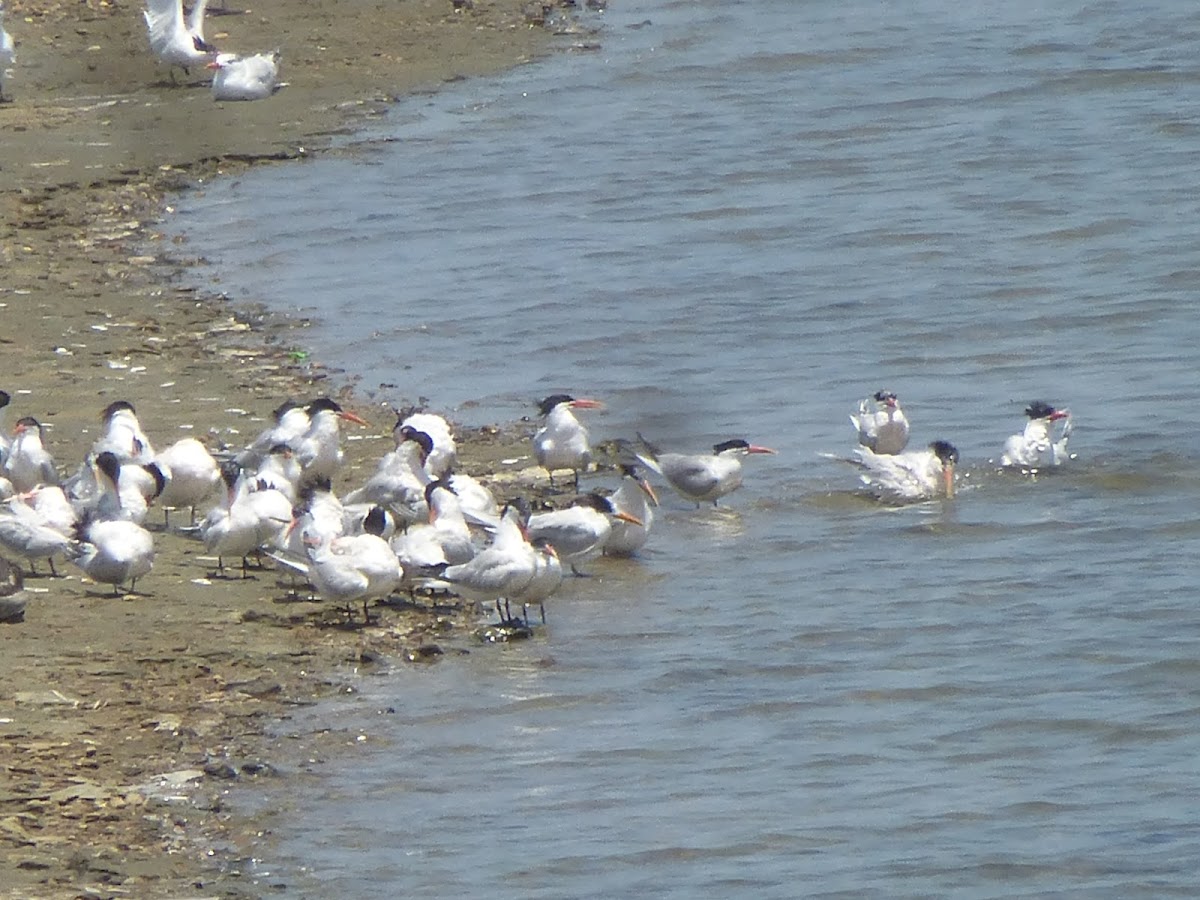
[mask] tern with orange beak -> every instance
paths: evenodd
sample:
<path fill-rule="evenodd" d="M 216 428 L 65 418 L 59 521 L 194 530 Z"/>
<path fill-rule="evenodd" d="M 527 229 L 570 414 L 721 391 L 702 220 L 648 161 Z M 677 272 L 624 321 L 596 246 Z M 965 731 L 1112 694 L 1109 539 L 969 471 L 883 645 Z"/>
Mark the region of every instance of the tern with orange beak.
<path fill-rule="evenodd" d="M 927 449 L 896 454 L 878 454 L 865 447 L 855 448 L 856 458 L 848 461 L 860 469 L 860 478 L 878 499 L 894 503 L 906 503 L 923 501 L 941 497 L 952 498 L 954 494 L 954 476 L 959 457 L 957 449 L 947 441 L 939 440 L 931 443 Z"/>
<path fill-rule="evenodd" d="M 1067 459 L 1067 442 L 1073 427 L 1070 410 L 1056 408 L 1042 401 L 1033 401 L 1025 411 L 1028 420 L 1022 432 L 1011 436 L 1006 440 L 1000 464 L 1005 467 L 1036 468 L 1057 466 Z"/>
<path fill-rule="evenodd" d="M 578 490 L 580 472 L 586 471 L 591 462 L 591 450 L 587 428 L 574 416 L 573 409 L 604 409 L 600 401 L 584 398 L 575 398 L 567 394 L 554 394 L 543 399 L 539 404 L 539 412 L 546 422 L 535 434 L 533 440 L 534 451 L 538 462 L 549 474 L 551 486 L 553 486 L 553 471 L 561 469 L 570 469 L 574 473 L 576 490 Z"/>
<path fill-rule="evenodd" d="M 626 557 L 634 554 L 646 544 L 654 519 L 654 507 L 658 505 L 658 499 L 653 489 L 637 467 L 632 465 L 621 465 L 622 481 L 620 487 L 608 498 L 615 508 L 640 520 L 640 525 L 618 518 L 612 524 L 611 532 L 605 543 L 603 551 L 605 555 Z"/>
<path fill-rule="evenodd" d="M 600 555 L 611 533 L 613 520 L 621 521 L 640 526 L 644 522 L 632 514 L 617 509 L 609 498 L 595 492 L 581 496 L 572 507 L 531 516 L 528 522 L 529 540 L 534 543 L 543 542 L 553 546 L 562 564 L 569 565 L 574 574 L 580 575 L 579 565 Z"/>
<path fill-rule="evenodd" d="M 275 51 L 246 56 L 229 53 L 218 53 L 205 67 L 214 71 L 211 92 L 216 101 L 250 101 L 268 98 L 284 85 L 278 78 L 280 51 Z"/>
<path fill-rule="evenodd" d="M 346 410 L 330 398 L 319 398 L 308 403 L 306 408 L 309 418 L 309 427 L 293 446 L 302 471 L 302 482 L 310 483 L 323 479 L 332 479 L 342 462 L 343 455 L 340 445 L 340 421 L 347 421 L 366 426 L 367 422 L 354 413 Z"/>
<path fill-rule="evenodd" d="M 776 450 L 752 444 L 741 438 L 727 440 L 714 445 L 711 454 L 695 454 L 661 453 L 639 434 L 640 450 L 635 454 L 646 466 L 660 474 L 677 493 L 700 506 L 704 502 L 712 502 L 715 506 L 718 500 L 740 487 L 742 483 L 742 458 L 754 454 L 774 454 Z"/>

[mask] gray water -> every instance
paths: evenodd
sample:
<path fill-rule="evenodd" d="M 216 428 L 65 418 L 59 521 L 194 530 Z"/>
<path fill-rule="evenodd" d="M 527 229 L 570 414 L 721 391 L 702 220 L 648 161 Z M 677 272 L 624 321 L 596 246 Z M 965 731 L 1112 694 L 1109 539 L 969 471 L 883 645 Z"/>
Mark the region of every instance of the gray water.
<path fill-rule="evenodd" d="M 604 398 L 609 411 L 588 416 L 595 439 L 641 433 L 679 450 L 739 435 L 782 451 L 749 461 L 746 486 L 715 511 L 667 498 L 649 551 L 636 563 L 601 562 L 552 601 L 548 628 L 533 641 L 361 680 L 359 694 L 289 726 L 345 733 L 347 752 L 313 768 L 262 866 L 306 896 L 668 897 L 1195 896 L 1200 892 L 1200 670 L 1193 562 L 1200 547 L 1195 415 L 1200 267 L 1200 8 L 1188 2 L 835 3 L 763 0 L 656 3 L 620 0 L 602 18 L 602 47 L 402 102 L 361 153 L 253 172 L 183 202 L 177 223 L 229 293 L 315 317 L 313 354 L 350 370 L 374 399 L 427 398 L 465 424 L 517 419 L 557 389 Z M 817 455 L 850 449 L 848 410 L 879 387 L 897 390 L 913 422 L 914 444 L 947 437 L 962 451 L 967 486 L 953 502 L 883 510 L 857 494 L 853 472 Z M 1072 407 L 1074 462 L 1038 480 L 1000 475 L 989 465 L 1033 398 Z"/>

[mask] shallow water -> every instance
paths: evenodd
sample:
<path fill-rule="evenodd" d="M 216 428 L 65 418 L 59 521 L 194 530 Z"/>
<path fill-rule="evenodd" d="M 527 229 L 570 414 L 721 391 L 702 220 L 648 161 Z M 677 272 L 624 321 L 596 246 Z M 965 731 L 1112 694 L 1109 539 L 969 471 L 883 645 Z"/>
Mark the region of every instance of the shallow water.
<path fill-rule="evenodd" d="M 361 154 L 254 172 L 183 202 L 177 223 L 229 293 L 315 316 L 314 354 L 361 376 L 365 392 L 397 401 L 424 395 L 468 424 L 530 416 L 534 400 L 560 389 L 604 398 L 608 412 L 588 416 L 595 438 L 643 434 L 680 450 L 739 435 L 782 451 L 749 461 L 746 486 L 717 511 L 667 499 L 649 552 L 637 563 L 601 562 L 552 602 L 549 627 L 533 641 L 363 681 L 357 699 L 320 710 L 312 723 L 368 734 L 347 759 L 321 767 L 267 866 L 313 896 L 407 895 L 432 888 L 447 896 L 1194 896 L 1197 892 L 1200 676 L 1192 563 L 1200 547 L 1194 443 L 1200 242 L 1196 236 L 1200 13 L 1191 4 L 830 4 L 761 0 L 654 4 L 623 0 L 601 18 L 603 47 L 403 102 Z M 968 477 L 955 502 L 884 510 L 857 496 L 853 472 L 816 455 L 852 446 L 847 411 L 880 386 L 897 390 L 914 424 L 914 444 L 945 436 L 961 449 Z M 1072 406 L 1072 465 L 1034 480 L 996 474 L 989 464 L 1033 398 Z"/>

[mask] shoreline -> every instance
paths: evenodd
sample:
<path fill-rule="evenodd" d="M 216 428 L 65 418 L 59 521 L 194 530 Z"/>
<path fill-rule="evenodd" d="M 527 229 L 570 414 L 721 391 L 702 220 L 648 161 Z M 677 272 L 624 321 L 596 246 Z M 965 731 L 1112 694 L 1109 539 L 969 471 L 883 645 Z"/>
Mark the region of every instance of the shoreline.
<path fill-rule="evenodd" d="M 63 472 L 78 464 L 97 433 L 99 411 L 115 398 L 131 400 L 156 447 L 187 436 L 232 444 L 251 439 L 281 399 L 331 394 L 364 414 L 373 427 L 350 432 L 339 488 L 362 477 L 390 444 L 391 417 L 355 404 L 350 383 L 290 353 L 304 324 L 198 291 L 155 227 L 171 194 L 263 161 L 294 160 L 380 113 L 393 98 L 465 76 L 495 74 L 554 51 L 554 36 L 530 18 L 523 0 L 500 0 L 457 14 L 447 1 L 404 4 L 400 21 L 362 31 L 362 10 L 336 20 L 318 3 L 289 9 L 283 30 L 285 90 L 265 102 L 215 104 L 205 89 L 165 85 L 146 45 L 140 9 L 90 0 L 77 7 L 9 3 L 5 26 L 18 42 L 18 76 L 4 83 L 14 102 L 0 107 L 0 136 L 17 151 L 0 164 L 0 342 L 6 363 L 3 387 L 13 395 L 5 423 L 32 414 L 48 427 L 47 444 Z M 198 540 L 158 531 L 156 565 L 135 594 L 115 597 L 63 564 L 59 578 L 31 577 L 25 622 L 0 626 L 0 719 L 6 787 L 0 795 L 0 866 L 11 875 L 0 897 L 257 896 L 266 891 L 239 864 L 265 847 L 257 816 L 228 809 L 223 797 L 238 785 L 279 774 L 267 732 L 293 709 L 349 690 L 345 681 L 358 666 L 434 658 L 432 644 L 468 641 L 470 616 L 388 608 L 370 629 L 345 628 L 337 611 L 306 603 L 282 603 L 273 570 L 258 571 L 253 579 L 215 580 Z M 464 470 L 483 475 L 527 437 L 522 430 L 487 426 L 459 435 Z M 229 19 L 228 33 L 278 33 L 283 4 Z M 286 40 L 318 30 L 323 56 L 306 69 Z M 400 31 L 406 54 L 380 51 Z M 83 96 L 107 77 L 108 99 Z M 227 19 L 208 19 L 206 35 L 220 34 Z M 338 53 L 362 66 L 327 64 Z M 112 62 L 94 47 L 118 47 Z M 389 76 L 386 93 L 375 87 L 382 71 Z M 71 63 L 52 67 L 54 50 Z"/>

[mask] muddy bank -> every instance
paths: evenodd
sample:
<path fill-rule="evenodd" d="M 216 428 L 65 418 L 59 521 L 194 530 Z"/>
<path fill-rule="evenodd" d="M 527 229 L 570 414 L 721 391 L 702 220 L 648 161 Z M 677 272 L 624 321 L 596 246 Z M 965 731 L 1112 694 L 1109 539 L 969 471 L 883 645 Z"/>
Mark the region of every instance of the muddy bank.
<path fill-rule="evenodd" d="M 6 27 L 18 42 L 18 70 L 5 86 L 14 102 L 0 106 L 0 386 L 14 396 L 6 422 L 31 414 L 49 427 L 49 446 L 63 472 L 76 467 L 98 432 L 98 411 L 115 398 L 133 401 L 156 447 L 190 435 L 217 445 L 236 445 L 254 434 L 284 397 L 339 396 L 373 423 L 346 443 L 350 458 L 338 487 L 362 478 L 390 442 L 391 416 L 352 398 L 335 375 L 293 352 L 304 324 L 275 319 L 194 292 L 170 262 L 175 250 L 154 234 L 154 223 L 169 192 L 267 158 L 286 158 L 317 150 L 364 115 L 380 115 L 390 97 L 454 78 L 498 71 L 548 52 L 557 40 L 523 0 L 480 1 L 458 13 L 448 0 L 385 4 L 277 0 L 209 19 L 206 34 L 226 49 L 282 48 L 288 88 L 263 103 L 215 104 L 197 76 L 189 86 L 173 86 L 147 52 L 139 5 L 96 0 L 70 5 L 7 0 Z M 60 578 L 32 577 L 25 622 L 0 626 L 0 869 L 6 873 L 0 897 L 258 896 L 264 889 L 241 874 L 240 860 L 261 850 L 256 824 L 225 809 L 225 791 L 248 780 L 284 777 L 270 758 L 262 732 L 296 706 L 340 690 L 356 667 L 438 658 L 430 646 L 468 648 L 474 617 L 450 610 L 386 609 L 371 629 L 346 628 L 342 614 L 317 604 L 285 601 L 287 589 L 270 569 L 247 578 L 212 579 L 213 565 L 196 539 L 166 531 L 156 534 L 156 566 L 135 594 L 115 596 L 63 565 Z M 476 429 L 461 438 L 464 469 L 482 477 L 495 473 L 497 460 L 527 453 L 527 432 L 520 426 Z"/>

